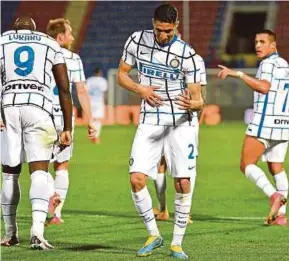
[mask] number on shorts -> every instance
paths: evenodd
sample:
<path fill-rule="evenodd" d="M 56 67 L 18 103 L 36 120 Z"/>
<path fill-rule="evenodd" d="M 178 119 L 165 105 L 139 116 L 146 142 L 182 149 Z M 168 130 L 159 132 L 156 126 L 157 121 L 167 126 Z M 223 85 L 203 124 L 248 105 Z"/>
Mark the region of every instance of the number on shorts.
<path fill-rule="evenodd" d="M 189 154 L 188 158 L 190 159 L 194 159 L 194 145 L 193 144 L 189 144 L 188 147 L 190 150 L 191 148 L 191 152 Z"/>
<path fill-rule="evenodd" d="M 18 48 L 17 48 L 14 53 L 14 61 L 15 65 L 19 68 L 17 68 L 14 70 L 17 75 L 22 76 L 26 76 L 32 72 L 34 64 L 34 52 L 32 48 L 28 46 L 22 46 Z M 25 61 L 21 61 L 21 55 L 23 55 L 23 53 L 27 53 L 27 58 Z"/>

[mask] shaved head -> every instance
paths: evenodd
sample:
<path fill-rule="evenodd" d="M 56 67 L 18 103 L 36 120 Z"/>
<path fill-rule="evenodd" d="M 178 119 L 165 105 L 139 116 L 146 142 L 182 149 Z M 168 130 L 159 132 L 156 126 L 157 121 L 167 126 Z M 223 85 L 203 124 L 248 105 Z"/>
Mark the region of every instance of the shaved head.
<path fill-rule="evenodd" d="M 36 29 L 36 25 L 34 21 L 31 17 L 27 16 L 25 16 L 17 18 L 14 24 L 14 29 L 17 30 L 30 30 L 35 31 Z"/>

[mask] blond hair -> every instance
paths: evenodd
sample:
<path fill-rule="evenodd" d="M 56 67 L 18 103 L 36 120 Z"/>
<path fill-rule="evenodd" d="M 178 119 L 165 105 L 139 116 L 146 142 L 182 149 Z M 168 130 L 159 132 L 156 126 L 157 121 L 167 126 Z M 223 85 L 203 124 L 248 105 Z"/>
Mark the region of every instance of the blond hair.
<path fill-rule="evenodd" d="M 62 18 L 58 18 L 56 19 L 50 20 L 46 28 L 46 33 L 53 38 L 56 39 L 57 35 L 61 33 L 65 33 L 65 24 L 70 25 L 70 21 L 68 19 Z"/>

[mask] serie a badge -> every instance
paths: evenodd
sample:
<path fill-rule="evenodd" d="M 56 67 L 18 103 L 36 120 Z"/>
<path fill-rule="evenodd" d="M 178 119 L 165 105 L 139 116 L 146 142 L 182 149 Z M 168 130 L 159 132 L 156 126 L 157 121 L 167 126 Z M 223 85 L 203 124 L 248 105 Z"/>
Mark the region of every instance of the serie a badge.
<path fill-rule="evenodd" d="M 176 56 L 175 58 L 170 61 L 170 66 L 173 68 L 178 68 L 180 64 L 180 62 L 177 58 Z"/>

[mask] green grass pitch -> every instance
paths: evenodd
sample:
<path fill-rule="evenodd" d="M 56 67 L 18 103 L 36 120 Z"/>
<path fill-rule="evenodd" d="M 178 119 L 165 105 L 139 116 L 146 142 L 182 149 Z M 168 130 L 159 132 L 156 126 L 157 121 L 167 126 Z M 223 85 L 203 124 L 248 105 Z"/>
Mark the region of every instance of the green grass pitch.
<path fill-rule="evenodd" d="M 20 247 L 2 248 L 2 261 L 20 261 L 62 261 L 66 260 L 77 261 L 85 261 L 96 260 L 102 261 L 129 260 L 173 260 L 169 255 L 169 248 L 172 237 L 173 223 L 173 201 L 174 195 L 172 178 L 168 178 L 168 205 L 170 213 L 170 221 L 158 223 L 161 233 L 165 240 L 165 246 L 154 252 L 152 256 L 145 258 L 136 258 L 136 253 L 145 241 L 147 234 L 144 226 L 135 209 L 131 198 L 128 171 L 128 163 L 131 145 L 136 127 L 111 126 L 103 128 L 101 144 L 95 145 L 88 142 L 85 128 L 77 128 L 75 136 L 74 156 L 70 164 L 70 187 L 67 200 L 63 212 L 64 224 L 57 226 L 52 226 L 46 229 L 45 236 L 56 248 L 52 251 L 42 252 L 29 250 L 29 237 L 31 221 L 30 203 L 28 197 L 29 185 L 30 181 L 26 166 L 22 172 L 21 179 L 22 197 L 18 212 L 18 221 L 21 243 Z M 241 174 L 239 170 L 239 158 L 245 129 L 245 125 L 241 123 L 225 123 L 214 127 L 201 126 L 200 133 L 200 155 L 198 161 L 198 174 L 192 206 L 194 224 L 188 226 L 183 246 L 191 260 L 206 261 L 258 261 L 289 260 L 289 228 L 273 227 L 266 227 L 262 225 L 269 209 L 269 202 L 265 195 Z M 149 181 L 148 185 L 154 201 L 155 197 L 153 182 Z M 289 169 L 287 158 L 285 166 Z M 261 163 L 262 168 L 267 167 Z"/>

